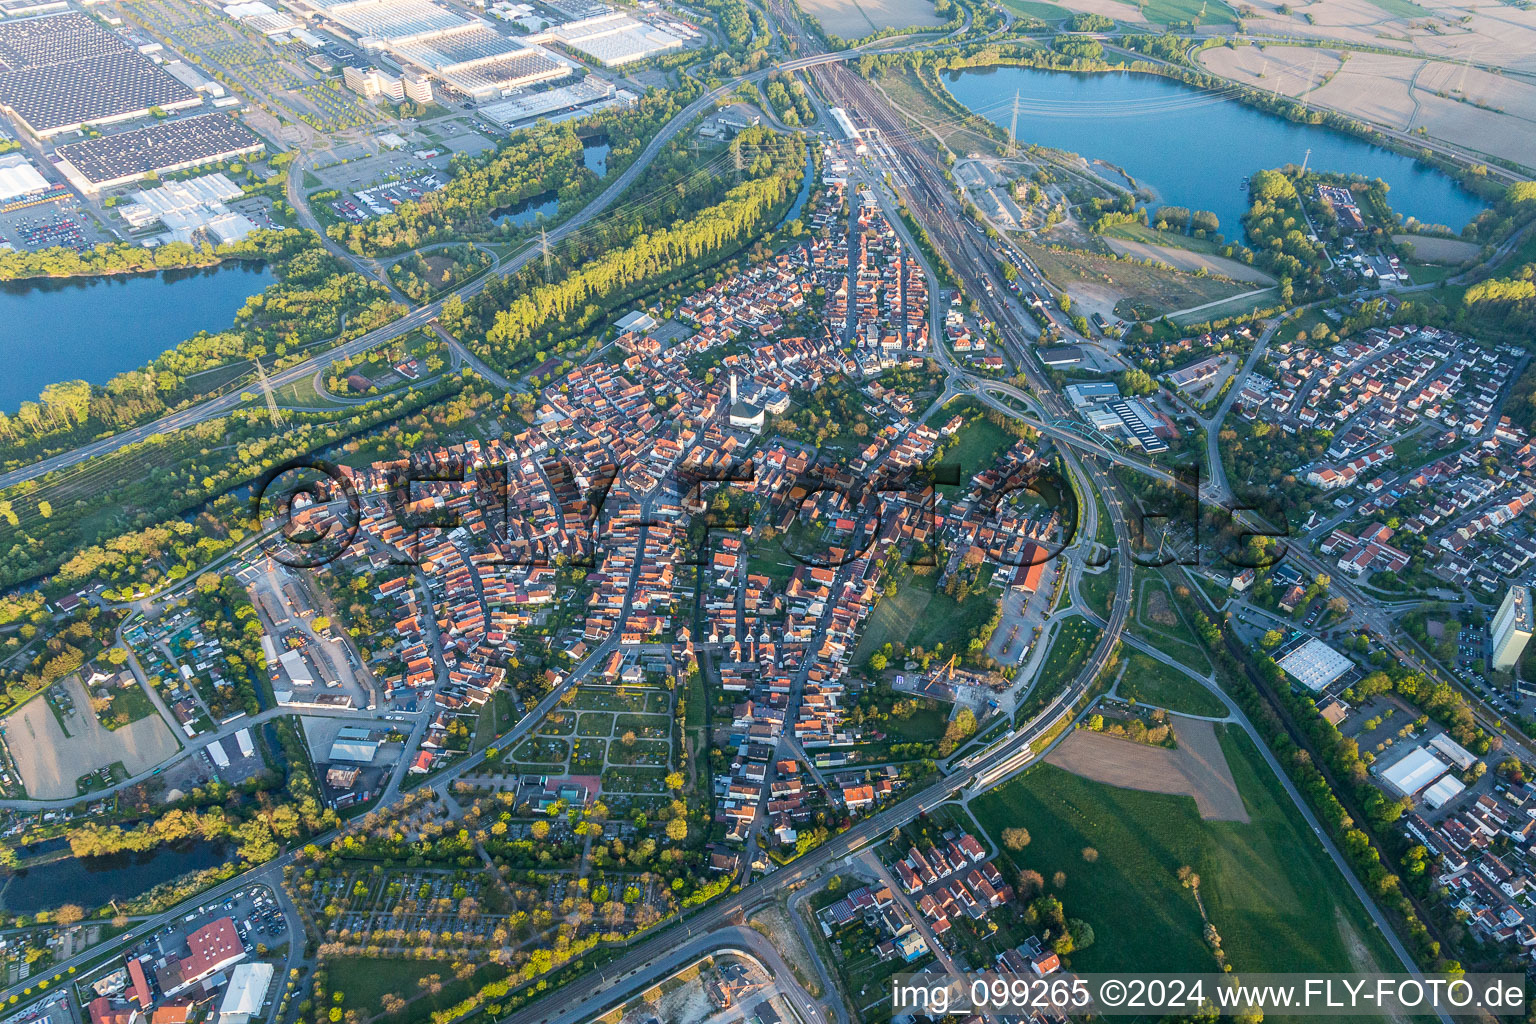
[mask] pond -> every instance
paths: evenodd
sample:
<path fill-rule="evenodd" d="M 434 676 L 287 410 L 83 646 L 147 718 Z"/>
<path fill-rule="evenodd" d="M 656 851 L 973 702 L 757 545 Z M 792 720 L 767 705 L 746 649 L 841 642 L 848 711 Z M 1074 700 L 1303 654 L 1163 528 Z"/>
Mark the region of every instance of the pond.
<path fill-rule="evenodd" d="M 1078 73 L 1004 67 L 950 73 L 945 82 L 957 101 L 1007 130 L 1012 117 L 1015 91 L 1019 94 L 1018 140 L 1075 152 L 1087 159 L 1115 165 L 1157 193 L 1159 203 L 1213 211 L 1228 239 L 1239 237 L 1241 218 L 1249 206 L 1244 181 L 1257 170 L 1307 162 L 1311 169 L 1380 178 L 1390 186 L 1388 200 L 1398 214 L 1459 231 L 1484 208 L 1484 203 L 1449 177 L 1410 158 L 1322 126 L 1298 124 L 1232 100 L 1155 75 L 1129 72 Z M 1121 176 L 1101 165 L 1095 169 L 1117 183 Z"/>
<path fill-rule="evenodd" d="M 781 230 L 792 220 L 800 216 L 809 197 L 811 189 L 816 177 L 815 173 L 814 154 L 808 150 L 806 155 L 805 168 L 801 186 L 795 199 L 775 228 L 775 232 Z"/>
<path fill-rule="evenodd" d="M 583 139 L 583 162 L 586 168 L 593 171 L 598 177 L 606 177 L 607 167 L 607 158 L 611 148 L 608 136 L 602 135 Z"/>
<path fill-rule="evenodd" d="M 553 219 L 558 209 L 558 198 L 556 192 L 548 191 L 531 197 L 512 205 L 495 209 L 491 214 L 491 220 L 498 226 L 510 224 L 515 227 L 523 227 L 535 223 L 542 218 L 547 221 Z"/>
<path fill-rule="evenodd" d="M 492 221 L 496 226 L 510 225 L 514 227 L 525 227 L 537 223 L 541 218 L 546 221 L 553 220 L 558 212 L 558 195 L 552 190 L 528 198 L 520 202 L 493 210 L 490 215 Z M 599 177 L 605 177 L 607 170 L 607 158 L 611 148 L 607 135 L 583 138 L 583 164 Z"/>
<path fill-rule="evenodd" d="M 0 411 L 15 412 L 23 401 L 35 400 L 45 385 L 80 378 L 101 385 L 120 372 L 140 367 L 201 330 L 215 332 L 229 327 L 247 298 L 262 291 L 277 278 L 264 264 L 232 260 L 214 268 L 104 277 L 21 281 L 0 284 L 0 319 L 6 326 L 0 346 L 11 369 L 0 380 Z"/>
<path fill-rule="evenodd" d="M 155 886 L 191 872 L 217 866 L 227 860 L 230 852 L 226 844 L 214 842 L 196 842 L 156 847 L 151 850 L 87 858 L 70 857 L 15 872 L 0 889 L 0 909 L 9 914 L 31 914 L 66 903 L 74 903 L 86 908 L 99 906 L 111 900 L 132 898 Z M 17 851 L 24 857 L 43 851 L 39 847 Z"/>

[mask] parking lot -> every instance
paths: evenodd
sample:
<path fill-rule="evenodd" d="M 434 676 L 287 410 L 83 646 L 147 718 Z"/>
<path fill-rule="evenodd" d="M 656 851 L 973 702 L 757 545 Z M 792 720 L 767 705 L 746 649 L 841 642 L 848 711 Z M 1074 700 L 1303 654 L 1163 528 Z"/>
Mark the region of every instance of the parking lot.
<path fill-rule="evenodd" d="M 0 239 L 17 249 L 34 250 L 56 246 L 80 250 L 87 249 L 100 242 L 114 241 L 113 237 L 100 228 L 92 216 L 83 209 L 76 198 L 26 206 L 8 213 L 0 213 Z"/>
<path fill-rule="evenodd" d="M 399 173 L 408 174 L 401 180 L 341 194 L 323 204 L 339 219 L 359 223 L 391 212 L 395 206 L 418 199 L 428 192 L 441 188 L 447 181 L 446 174 L 427 168 L 415 167 Z"/>
<path fill-rule="evenodd" d="M 271 947 L 287 941 L 288 924 L 278 905 L 271 889 L 265 885 L 256 884 L 243 889 L 228 899 L 202 905 L 197 910 L 164 927 L 139 949 L 156 957 L 168 955 L 185 955 L 188 934 L 226 915 L 232 919 L 248 953 L 255 955 L 258 944 Z"/>

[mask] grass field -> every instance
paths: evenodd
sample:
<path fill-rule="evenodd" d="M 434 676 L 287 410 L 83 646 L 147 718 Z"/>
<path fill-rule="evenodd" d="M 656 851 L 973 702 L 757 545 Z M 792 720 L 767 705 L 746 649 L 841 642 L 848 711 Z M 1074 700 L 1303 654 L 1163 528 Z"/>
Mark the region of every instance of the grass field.
<path fill-rule="evenodd" d="M 1427 16 L 1433 13 L 1428 9 L 1407 0 L 1368 0 L 1375 6 L 1395 17 L 1406 20 L 1412 20 Z"/>
<path fill-rule="evenodd" d="M 111 690 L 111 702 L 109 708 L 97 717 L 110 730 L 156 713 L 154 706 L 142 686 L 136 682 L 127 686 L 116 687 Z"/>
<path fill-rule="evenodd" d="M 1097 574 L 1084 573 L 1079 582 L 1079 593 L 1090 610 L 1107 620 L 1119 575 L 1113 557 L 1111 557 L 1109 566 Z"/>
<path fill-rule="evenodd" d="M 1161 575 L 1152 574 L 1139 577 L 1134 596 L 1135 614 L 1130 624 L 1130 631 L 1161 652 L 1202 674 L 1211 671 L 1211 665 L 1183 614 L 1173 600 L 1166 581 Z"/>
<path fill-rule="evenodd" d="M 1003 0 L 1003 6 L 1016 15 L 1024 17 L 1032 17 L 1047 21 L 1061 20 L 1069 15 L 1069 11 L 1055 4 L 1044 2 L 1040 0 Z"/>
<path fill-rule="evenodd" d="M 1028 696 L 1015 712 L 1017 720 L 1022 720 L 1046 703 L 1077 675 L 1090 655 L 1102 631 L 1080 615 L 1066 620 L 1057 630 L 1051 643 L 1050 651 L 1035 680 Z"/>
<path fill-rule="evenodd" d="M 854 654 L 854 664 L 861 665 L 869 655 L 887 643 L 932 649 L 942 642 L 948 651 L 955 649 L 960 638 L 971 635 L 983 620 L 990 616 L 1001 594 L 990 584 L 991 566 L 982 568 L 978 582 L 963 604 L 937 588 L 939 574 L 935 570 L 926 575 L 911 574 L 902 579 L 894 596 L 882 598 L 870 617 L 862 638 Z"/>
<path fill-rule="evenodd" d="M 1070 957 L 1074 970 L 1212 971 L 1216 962 L 1202 938 L 1203 923 L 1193 896 L 1175 876 L 1187 864 L 1201 877 L 1200 893 L 1234 968 L 1242 971 L 1385 970 L 1398 967 L 1355 898 L 1246 736 L 1218 727 L 1224 752 L 1252 818 L 1248 823 L 1201 821 L 1192 798 L 1131 791 L 1091 782 L 1045 764 L 972 802 L 971 811 L 997 841 L 1004 827 L 1024 826 L 1033 840 L 1020 854 L 1003 853 L 1018 868 L 1031 867 L 1050 879 L 1057 870 L 1066 873 L 1065 885 L 1057 891 L 1069 916 L 1085 919 L 1097 933 L 1095 945 Z M 1080 851 L 1090 845 L 1100 853 L 1095 863 L 1085 863 Z"/>
<path fill-rule="evenodd" d="M 1198 682 L 1179 671 L 1139 652 L 1132 652 L 1125 659 L 1125 671 L 1118 691 L 1121 696 L 1174 711 L 1203 716 L 1223 716 L 1227 710 L 1219 699 Z"/>
<path fill-rule="evenodd" d="M 1133 262 L 1120 261 L 1079 250 L 1051 249 L 1026 243 L 1023 248 L 1035 260 L 1046 277 L 1061 284 L 1075 300 L 1090 306 L 1112 305 L 1118 314 L 1129 319 L 1154 319 L 1159 316 L 1214 301 L 1228 299 L 1250 289 L 1247 285 L 1175 271 L 1169 271 Z"/>
<path fill-rule="evenodd" d="M 424 960 L 355 958 L 333 958 L 325 962 L 329 991 L 343 996 L 341 1005 L 345 1008 L 357 1008 L 375 1020 L 410 1022 L 428 1019 L 434 1010 L 452 1006 L 480 987 L 506 975 L 506 969 L 496 964 L 488 964 L 480 968 L 467 980 L 455 980 L 451 963 Z M 420 980 L 435 974 L 440 975 L 442 986 L 439 992 L 418 999 L 396 1014 L 380 1014 L 380 1000 L 386 994 L 395 994 L 409 1001 L 421 993 Z"/>
<path fill-rule="evenodd" d="M 888 643 L 905 643 L 907 637 L 934 595 L 930 577 L 913 576 L 902 582 L 894 596 L 882 597 L 874 611 L 870 615 L 864 633 L 854 655 L 853 664 L 862 665 L 872 653 Z"/>
<path fill-rule="evenodd" d="M 1279 292 L 1277 288 L 1267 288 L 1254 292 L 1240 295 L 1208 308 L 1173 318 L 1175 323 L 1181 326 L 1191 323 L 1202 323 L 1219 318 L 1239 315 L 1274 305 Z"/>
<path fill-rule="evenodd" d="M 1199 238 L 1176 232 L 1159 230 L 1147 224 L 1135 223 L 1126 223 L 1113 226 L 1104 232 L 1105 236 L 1157 245 L 1169 246 L 1209 255 L 1220 255 L 1220 249 L 1212 240 Z"/>
<path fill-rule="evenodd" d="M 938 428 L 955 415 L 965 415 L 966 421 L 952 440 L 952 445 L 943 456 L 943 464 L 958 467 L 961 481 L 960 488 L 941 486 L 943 493 L 954 495 L 964 488 L 975 473 L 993 465 L 1018 439 L 984 417 L 987 408 L 970 396 L 961 396 L 947 403 L 927 421 L 927 425 Z"/>
<path fill-rule="evenodd" d="M 1148 0 L 1141 9 L 1148 22 L 1165 24 L 1198 20 L 1201 25 L 1235 24 L 1237 19 L 1234 11 L 1220 0 Z"/>
<path fill-rule="evenodd" d="M 881 726 L 892 742 L 923 742 L 936 741 L 942 737 L 949 719 L 949 707 L 925 700 L 918 700 L 920 707 L 907 718 L 899 718 L 892 714 Z"/>

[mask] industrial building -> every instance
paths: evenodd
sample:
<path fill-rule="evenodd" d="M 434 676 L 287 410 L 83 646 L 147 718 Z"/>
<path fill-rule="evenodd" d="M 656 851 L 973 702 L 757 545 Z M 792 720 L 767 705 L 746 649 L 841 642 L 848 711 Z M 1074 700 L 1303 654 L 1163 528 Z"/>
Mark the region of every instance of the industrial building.
<path fill-rule="evenodd" d="M 1492 654 L 1491 663 L 1495 672 L 1511 672 L 1518 663 L 1532 634 L 1533 610 L 1529 587 L 1515 586 L 1510 588 L 1493 619 L 1490 630 Z"/>
<path fill-rule="evenodd" d="M 1149 453 L 1160 453 L 1168 450 L 1168 445 L 1156 432 L 1157 417 L 1138 399 L 1128 399 L 1121 396 L 1117 385 L 1109 381 L 1093 381 L 1067 385 L 1066 393 L 1074 408 L 1097 430 L 1103 433 L 1125 433 L 1136 444 Z"/>
<path fill-rule="evenodd" d="M 418 75 L 408 73 L 395 75 L 374 66 L 359 67 L 349 65 L 343 68 L 343 80 L 347 87 L 372 102 L 383 100 L 400 103 L 408 99 L 418 103 L 427 104 L 433 102 L 433 93 L 430 81 Z"/>
<path fill-rule="evenodd" d="M 346 726 L 339 730 L 330 748 L 328 760 L 332 762 L 352 762 L 362 764 L 368 764 L 372 762 L 380 745 L 378 741 L 372 740 L 367 729 L 351 726 Z"/>
<path fill-rule="evenodd" d="M 1213 356 L 1198 360 L 1194 363 L 1166 374 L 1171 387 L 1181 390 L 1187 390 L 1209 382 L 1217 376 L 1224 363 L 1223 357 Z"/>
<path fill-rule="evenodd" d="M 553 121 L 560 119 L 557 115 L 567 112 L 591 112 L 616 103 L 631 104 L 637 98 L 626 90 L 617 90 L 613 84 L 595 75 L 589 75 L 572 84 L 538 91 L 518 89 L 504 99 L 481 106 L 479 114 L 501 126 L 509 128 L 542 118 Z"/>
<path fill-rule="evenodd" d="M 43 138 L 88 126 L 147 116 L 151 108 L 174 110 L 200 105 L 203 97 L 166 72 L 129 43 L 77 11 L 23 20 L 0 22 L 0 104 L 36 137 Z"/>
<path fill-rule="evenodd" d="M 437 77 L 445 86 L 471 99 L 482 102 L 497 99 L 515 89 L 567 77 L 577 70 L 577 66 L 537 46 L 501 35 L 484 22 L 425 0 L 300 0 L 299 12 L 324 21 L 353 38 L 365 52 L 386 54 L 409 74 L 412 68 Z M 429 102 L 410 95 L 403 82 L 401 92 L 420 102 Z M 348 85 L 361 93 L 352 77 L 348 77 Z M 375 69 L 377 75 L 394 75 L 390 72 Z"/>
<path fill-rule="evenodd" d="M 156 242 L 175 241 L 194 242 L 201 236 L 216 244 L 238 241 L 257 228 L 249 218 L 229 210 L 223 203 L 243 196 L 243 190 L 220 172 L 183 181 L 172 182 L 139 193 L 117 208 L 132 229 L 141 230 L 157 222 L 168 230 Z"/>
<path fill-rule="evenodd" d="M 52 186 L 31 163 L 20 153 L 11 153 L 0 157 L 0 202 L 6 202 L 21 197 L 36 194 L 47 190 Z"/>
<path fill-rule="evenodd" d="M 1415 748 L 1381 773 L 1382 780 L 1401 796 L 1415 797 L 1450 770 L 1449 766 L 1427 748 L 1422 746 Z"/>
<path fill-rule="evenodd" d="M 151 173 L 170 172 L 260 153 L 266 148 L 260 138 L 228 114 L 217 112 L 166 122 L 58 147 L 58 168 L 73 185 L 87 193 L 136 181 Z"/>
<path fill-rule="evenodd" d="M 605 13 L 557 26 L 550 33 L 554 39 L 610 68 L 618 67 L 684 47 L 685 40 L 667 29 L 638 21 L 626 13 L 610 10 Z"/>
<path fill-rule="evenodd" d="M 1278 665 L 1299 684 L 1314 693 L 1318 693 L 1353 669 L 1353 663 L 1345 656 L 1318 639 L 1309 637 L 1305 642 L 1293 648 L 1276 659 Z"/>

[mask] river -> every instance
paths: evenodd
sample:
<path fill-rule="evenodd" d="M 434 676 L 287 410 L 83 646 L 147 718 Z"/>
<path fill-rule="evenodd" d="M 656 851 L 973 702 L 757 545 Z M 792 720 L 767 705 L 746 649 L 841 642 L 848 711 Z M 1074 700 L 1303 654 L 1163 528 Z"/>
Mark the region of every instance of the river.
<path fill-rule="evenodd" d="M 222 843 L 203 841 L 159 847 L 146 851 L 87 858 L 68 857 L 19 871 L 5 880 L 0 892 L 0 909 L 9 914 L 31 914 L 66 903 L 74 903 L 88 909 L 105 904 L 110 900 L 136 897 L 157 885 L 191 872 L 217 866 L 229 858 L 229 848 Z M 41 847 L 20 851 L 24 857 L 41 851 Z"/>
<path fill-rule="evenodd" d="M 140 367 L 201 330 L 213 332 L 229 327 L 248 297 L 257 294 L 277 279 L 265 264 L 233 260 L 210 269 L 130 275 L 9 282 L 0 285 L 0 321 L 7 325 L 0 348 L 11 368 L 0 380 L 0 410 L 13 413 L 23 401 L 35 400 L 45 385 L 78 378 L 101 385 L 120 372 Z"/>
<path fill-rule="evenodd" d="M 1379 178 L 1390 186 L 1389 201 L 1398 214 L 1459 231 L 1484 208 L 1484 203 L 1447 176 L 1412 159 L 1325 127 L 1297 123 L 1155 74 L 1125 72 L 1077 73 L 1001 67 L 949 73 L 945 83 L 959 102 L 1008 131 L 1016 90 L 1019 96 L 1017 139 L 1075 153 L 1118 166 L 1157 193 L 1160 203 L 1214 211 L 1227 238 L 1237 238 L 1248 201 L 1242 182 L 1254 171 L 1309 160 L 1309 168 Z M 1112 181 L 1120 176 L 1102 166 L 1095 169 Z"/>

